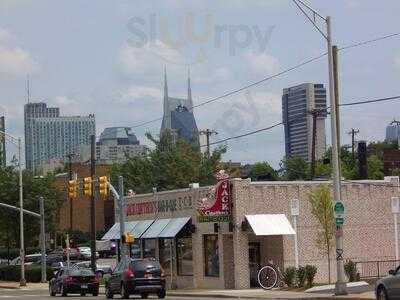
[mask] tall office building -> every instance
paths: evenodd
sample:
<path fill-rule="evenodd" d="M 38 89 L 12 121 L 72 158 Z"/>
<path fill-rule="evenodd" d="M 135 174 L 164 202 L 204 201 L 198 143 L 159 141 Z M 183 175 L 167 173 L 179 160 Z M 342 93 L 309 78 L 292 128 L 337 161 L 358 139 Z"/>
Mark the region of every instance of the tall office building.
<path fill-rule="evenodd" d="M 388 142 L 398 142 L 400 138 L 400 121 L 397 121 L 395 120 L 389 124 L 386 128 L 386 139 L 384 139 Z"/>
<path fill-rule="evenodd" d="M 109 128 L 105 128 L 96 144 L 96 159 L 99 164 L 105 164 L 122 163 L 126 161 L 128 157 L 147 155 L 149 149 L 146 145 L 141 145 L 135 134 L 131 132 L 131 128 L 127 127 L 111 127 Z M 77 159 L 82 162 L 90 160 L 90 145 L 84 145 L 79 147 L 79 155 Z"/>
<path fill-rule="evenodd" d="M 169 97 L 168 93 L 167 76 L 165 70 L 164 77 L 164 89 L 163 112 L 163 117 L 162 124 L 160 132 L 162 134 L 164 130 L 169 130 L 174 137 L 178 137 L 191 143 L 199 144 L 199 134 L 194 115 L 192 110 L 193 104 L 190 81 L 190 76 L 188 76 L 188 93 L 187 98 L 179 98 Z"/>
<path fill-rule="evenodd" d="M 5 135 L 1 133 L 3 132 L 4 134 L 6 130 L 5 127 L 5 117 L 3 116 L 1 117 L 0 118 L 0 166 L 5 167 L 6 165 L 6 150 Z"/>
<path fill-rule="evenodd" d="M 326 90 L 323 84 L 304 83 L 296 86 L 284 89 L 282 99 L 282 113 L 284 125 L 285 139 L 285 151 L 287 157 L 294 156 L 298 156 L 310 162 L 312 155 L 313 119 L 311 112 L 315 109 L 321 112 L 317 117 L 316 122 L 316 144 L 315 153 L 316 159 L 321 159 L 326 149 L 325 121 L 326 117 Z"/>
<path fill-rule="evenodd" d="M 95 119 L 94 115 L 84 116 L 60 116 L 59 108 L 49 107 L 44 103 L 27 103 L 24 108 L 25 132 L 25 153 L 27 169 L 31 170 L 35 173 L 40 172 L 41 165 L 57 160 L 65 161 L 67 155 L 73 153 L 79 145 L 90 144 L 90 136 L 95 134 Z"/>

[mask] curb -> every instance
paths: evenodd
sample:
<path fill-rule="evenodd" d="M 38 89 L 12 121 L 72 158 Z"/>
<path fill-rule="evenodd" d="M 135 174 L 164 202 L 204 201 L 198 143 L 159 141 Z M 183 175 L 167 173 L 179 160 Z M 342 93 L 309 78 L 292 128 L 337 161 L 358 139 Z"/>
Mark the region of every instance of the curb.
<path fill-rule="evenodd" d="M 12 286 L 0 285 L 0 289 L 20 289 L 20 287 Z"/>
<path fill-rule="evenodd" d="M 272 297 L 252 296 L 235 295 L 217 294 L 193 294 L 187 293 L 171 292 L 167 292 L 167 296 L 180 297 L 203 298 L 217 298 L 244 299 L 289 299 L 283 295 L 281 296 L 283 297 L 277 296 Z M 368 300 L 368 298 L 353 297 L 343 296 L 329 296 L 323 297 L 325 296 L 317 297 L 306 297 L 302 296 L 298 298 L 294 298 L 292 299 L 301 300 L 330 300 L 335 299 L 358 300 Z"/>

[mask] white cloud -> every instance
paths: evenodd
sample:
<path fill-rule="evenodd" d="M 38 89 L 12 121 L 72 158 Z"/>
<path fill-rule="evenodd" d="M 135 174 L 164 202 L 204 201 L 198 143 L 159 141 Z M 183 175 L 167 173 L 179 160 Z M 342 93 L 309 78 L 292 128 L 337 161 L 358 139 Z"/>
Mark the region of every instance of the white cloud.
<path fill-rule="evenodd" d="M 128 102 L 132 102 L 136 100 L 149 99 L 157 99 L 161 104 L 161 99 L 162 95 L 160 90 L 155 88 L 142 86 L 130 86 L 126 91 L 122 92 L 122 100 L 128 100 Z"/>
<path fill-rule="evenodd" d="M 32 57 L 30 53 L 17 46 L 16 45 L 16 37 L 6 30 L 0 28 L 0 78 L 5 79 L 11 79 L 37 72 L 39 69 L 39 65 Z"/>
<path fill-rule="evenodd" d="M 247 51 L 244 55 L 245 58 L 248 62 L 252 71 L 257 74 L 266 75 L 271 75 L 276 72 L 279 68 L 279 63 L 278 59 L 266 53 L 262 53 L 258 54 L 253 52 L 254 51 Z"/>

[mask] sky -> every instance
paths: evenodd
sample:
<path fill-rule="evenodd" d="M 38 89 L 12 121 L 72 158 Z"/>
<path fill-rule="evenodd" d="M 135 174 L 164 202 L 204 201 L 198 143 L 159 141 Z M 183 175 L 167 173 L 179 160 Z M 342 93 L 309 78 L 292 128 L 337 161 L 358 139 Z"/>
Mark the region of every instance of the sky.
<path fill-rule="evenodd" d="M 163 68 L 167 68 L 169 95 L 173 97 L 185 97 L 187 93 L 187 76 L 190 68 L 193 100 L 195 105 L 222 95 L 277 73 L 326 52 L 326 41 L 290 0 L 208 0 L 200 1 L 180 0 L 148 1 L 126 0 L 104 1 L 72 0 L 0 0 L 0 115 L 6 115 L 7 132 L 16 136 L 23 136 L 23 107 L 27 100 L 26 80 L 29 73 L 31 102 L 45 101 L 49 106 L 59 106 L 63 115 L 80 115 L 95 114 L 97 135 L 107 126 L 131 126 L 142 143 L 151 145 L 144 136 L 147 131 L 157 136 L 161 125 L 159 121 L 136 127 L 142 123 L 162 116 L 163 85 Z M 281 96 L 283 88 L 307 82 L 328 84 L 327 57 L 319 60 L 251 88 L 195 109 L 194 112 L 199 129 L 213 129 L 219 133 L 210 140 L 215 141 L 269 126 L 281 120 Z M 400 63 L 399 36 L 393 38 L 339 52 L 340 99 L 342 103 L 399 95 Z M 398 17 L 400 1 L 387 0 L 384 5 L 374 0 L 339 0 L 335 1 L 307 0 L 322 16 L 331 15 L 333 42 L 340 47 L 400 31 Z M 371 141 L 384 139 L 386 126 L 393 118 L 400 119 L 399 103 L 395 101 L 382 103 L 343 108 L 341 112 L 341 133 L 343 145 L 350 142 L 349 129 L 354 128 L 361 130 L 357 138 Z M 247 163 L 267 161 L 277 168 L 284 154 L 284 133 L 282 125 L 271 130 L 227 142 L 227 151 L 223 160 Z M 330 144 L 330 120 L 327 119 L 327 143 Z M 15 147 L 8 143 L 8 151 L 15 154 Z"/>

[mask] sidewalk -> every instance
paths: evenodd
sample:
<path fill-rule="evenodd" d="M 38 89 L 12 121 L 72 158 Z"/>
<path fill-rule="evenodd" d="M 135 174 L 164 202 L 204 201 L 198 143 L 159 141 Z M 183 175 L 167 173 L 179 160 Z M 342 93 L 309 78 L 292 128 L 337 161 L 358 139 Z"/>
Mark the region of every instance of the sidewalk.
<path fill-rule="evenodd" d="M 28 284 L 24 287 L 20 287 L 19 282 L 0 281 L 0 289 L 18 289 L 22 288 L 25 289 L 48 289 L 48 283 L 26 283 Z"/>
<path fill-rule="evenodd" d="M 332 295 L 326 294 L 320 294 L 299 292 L 283 291 L 275 290 L 265 291 L 261 289 L 235 290 L 207 290 L 203 289 L 199 290 L 180 290 L 168 291 L 167 296 L 182 297 L 226 298 L 232 298 L 259 299 L 313 299 L 317 300 L 334 299 L 375 299 L 375 296 L 373 292 L 371 292 L 360 294 L 353 294 L 345 296 L 340 296 L 336 297 Z"/>

